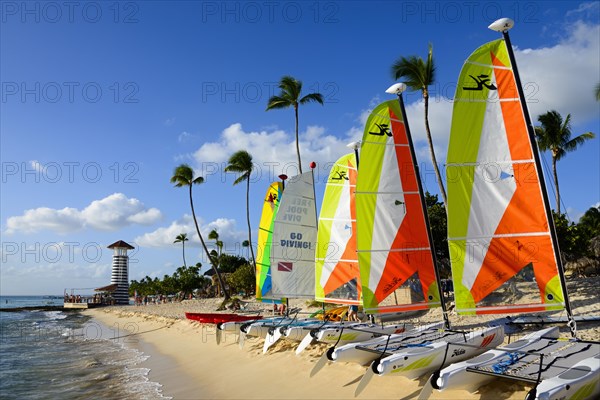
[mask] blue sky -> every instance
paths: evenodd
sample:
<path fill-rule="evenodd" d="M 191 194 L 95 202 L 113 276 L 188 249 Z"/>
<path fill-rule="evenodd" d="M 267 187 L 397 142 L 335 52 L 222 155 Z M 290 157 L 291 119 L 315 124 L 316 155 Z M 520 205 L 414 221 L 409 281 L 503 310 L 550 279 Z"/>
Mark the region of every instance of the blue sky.
<path fill-rule="evenodd" d="M 1 2 L 0 62 L 1 98 L 0 121 L 2 178 L 0 228 L 2 237 L 0 281 L 1 294 L 61 294 L 64 288 L 93 288 L 110 282 L 111 252 L 105 246 L 122 239 L 137 247 L 131 254 L 130 275 L 132 279 L 170 274 L 182 263 L 180 245 L 172 244 L 176 235 L 185 231 L 192 239 L 186 247 L 186 261 L 207 264 L 195 237 L 186 191 L 168 183 L 175 166 L 186 161 L 207 181 L 194 189 L 196 210 L 204 233 L 216 227 L 229 253 L 241 253 L 240 242 L 246 238 L 245 185 L 232 186 L 235 176 L 222 172 L 228 156 L 241 148 L 252 152 L 257 167 L 251 186 L 251 215 L 255 239 L 262 197 L 270 180 L 283 172 L 294 176 L 293 110 L 264 111 L 269 97 L 277 92 L 276 82 L 286 74 L 303 81 L 305 94 L 317 90 L 325 96 L 325 105 L 309 104 L 300 109 L 302 164 L 317 161 L 317 197 L 321 195 L 328 164 L 347 152 L 346 143 L 359 138 L 369 109 L 389 97 L 383 91 L 393 83 L 389 68 L 399 56 L 425 55 L 431 42 L 437 67 L 436 83 L 431 88 L 430 121 L 439 163 L 445 162 L 455 82 L 465 59 L 477 46 L 500 37 L 486 27 L 500 16 L 516 20 L 511 35 L 532 119 L 551 109 L 573 116 L 573 133 L 600 132 L 599 104 L 594 100 L 593 89 L 600 80 L 600 7 L 598 2 L 396 2 L 358 1 L 280 2 L 163 1 L 87 2 Z M 584 211 L 600 202 L 600 141 L 595 139 L 557 163 L 561 192 L 569 216 L 576 221 Z M 418 93 L 407 93 L 408 115 L 426 190 L 438 193 L 424 138 L 423 106 Z"/>

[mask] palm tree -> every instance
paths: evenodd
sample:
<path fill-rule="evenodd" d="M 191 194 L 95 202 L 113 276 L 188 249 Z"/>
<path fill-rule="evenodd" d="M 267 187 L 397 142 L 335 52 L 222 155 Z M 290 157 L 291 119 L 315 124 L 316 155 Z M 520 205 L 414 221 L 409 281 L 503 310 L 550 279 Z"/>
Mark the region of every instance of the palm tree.
<path fill-rule="evenodd" d="M 424 115 L 425 127 L 430 154 L 440 191 L 444 204 L 447 205 L 447 198 L 434 150 L 429 123 L 428 113 L 429 109 L 429 94 L 428 87 L 435 82 L 435 67 L 433 57 L 432 45 L 430 43 L 427 60 L 425 62 L 421 57 L 413 56 L 407 57 L 402 57 L 393 64 L 391 69 L 392 75 L 395 80 L 403 79 L 408 88 L 414 91 L 421 91 L 424 103 Z"/>
<path fill-rule="evenodd" d="M 595 89 L 595 96 L 597 101 L 600 101 L 600 83 L 598 83 Z"/>
<path fill-rule="evenodd" d="M 552 155 L 552 167 L 557 200 L 557 211 L 560 215 L 560 196 L 557 172 L 556 163 L 569 152 L 573 151 L 587 140 L 594 138 L 596 136 L 591 132 L 587 132 L 571 139 L 571 116 L 569 113 L 564 120 L 560 114 L 553 110 L 539 116 L 538 120 L 542 126 L 535 126 L 535 133 L 537 140 L 539 149 L 543 151 L 549 150 Z"/>
<path fill-rule="evenodd" d="M 173 175 L 170 180 L 171 183 L 175 183 L 175 187 L 180 187 L 189 186 L 189 197 L 192 214 L 196 230 L 202 245 L 208 258 L 211 263 L 225 297 L 225 299 L 229 299 L 229 295 L 225 287 L 221 276 L 217 268 L 217 264 L 210 254 L 201 234 L 195 213 L 192 192 L 192 188 L 194 184 L 200 184 L 204 182 L 204 178 L 200 176 L 198 177 L 194 177 L 194 171 L 188 164 L 182 164 L 175 168 Z"/>
<path fill-rule="evenodd" d="M 298 109 L 300 104 L 305 104 L 311 102 L 317 102 L 323 105 L 323 96 L 319 93 L 311 93 L 301 98 L 302 82 L 290 76 L 282 77 L 278 86 L 281 90 L 280 94 L 273 96 L 269 99 L 266 111 L 274 109 L 281 109 L 290 107 L 294 107 L 295 117 L 295 138 L 299 172 L 302 173 L 301 160 L 299 144 L 299 135 L 298 131 L 299 127 L 298 116 Z"/>
<path fill-rule="evenodd" d="M 209 232 L 208 239 L 213 240 L 215 240 L 215 244 L 218 250 L 218 251 L 213 250 L 212 249 L 211 254 L 216 255 L 216 258 L 218 266 L 220 267 L 220 260 L 222 252 L 222 249 L 224 245 L 222 241 L 219 240 L 219 235 L 216 229 L 214 229 Z"/>
<path fill-rule="evenodd" d="M 177 243 L 181 242 L 183 247 L 183 257 L 184 267 L 186 267 L 185 252 L 185 241 L 186 241 L 190 240 L 187 237 L 187 233 L 182 233 L 178 235 L 173 243 Z"/>
<path fill-rule="evenodd" d="M 233 185 L 246 181 L 246 208 L 247 214 L 248 236 L 248 242 L 252 244 L 249 204 L 250 177 L 253 170 L 252 156 L 246 150 L 240 150 L 232 155 L 229 159 L 229 163 L 224 170 L 227 172 L 233 172 L 240 173 L 240 176 L 234 181 Z M 254 259 L 253 246 L 249 246 L 252 257 L 254 269 L 256 270 L 256 265 Z"/>

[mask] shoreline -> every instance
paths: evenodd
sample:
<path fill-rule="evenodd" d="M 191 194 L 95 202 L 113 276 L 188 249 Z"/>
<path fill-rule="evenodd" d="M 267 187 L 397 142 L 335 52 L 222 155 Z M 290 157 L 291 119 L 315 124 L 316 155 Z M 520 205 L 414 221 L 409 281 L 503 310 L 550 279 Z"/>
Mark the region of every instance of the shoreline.
<path fill-rule="evenodd" d="M 298 356 L 293 352 L 298 343 L 282 340 L 271 347 L 267 354 L 262 354 L 263 340 L 248 339 L 243 349 L 239 348 L 236 334 L 223 335 L 221 346 L 216 344 L 216 329 L 214 325 L 207 325 L 185 319 L 184 312 L 214 312 L 222 301 L 220 297 L 146 306 L 118 306 L 90 309 L 81 312 L 113 330 L 118 329 L 118 333 L 126 343 L 150 357 L 139 366 L 151 369 L 147 379 L 162 384 L 162 395 L 178 399 L 242 399 L 246 400 L 281 399 L 352 399 L 357 385 L 366 370 L 365 366 L 347 363 L 335 363 L 327 366 L 311 379 L 309 373 L 327 348 L 326 344 L 313 345 Z M 399 400 L 416 399 L 429 376 L 412 381 L 402 377 L 376 377 L 356 399 Z M 485 399 L 523 399 L 532 386 L 513 380 L 497 379 L 473 394 L 463 390 L 434 391 L 430 398 L 454 400 Z M 568 281 L 574 315 L 600 315 L 600 298 L 597 294 L 600 277 Z M 454 328 L 465 329 L 491 324 L 500 315 L 459 316 L 451 310 L 451 322 Z M 600 322 L 578 324 L 578 338 L 585 340 L 600 340 Z M 433 309 L 409 322 L 429 323 L 441 320 L 441 310 Z M 269 315 L 270 306 L 250 300 L 246 307 Z M 289 307 L 301 307 L 307 314 L 312 311 L 303 300 L 294 300 Z M 560 336 L 566 339 L 570 337 L 569 328 L 563 323 L 560 327 Z M 533 326 L 525 333 L 542 328 Z"/>
<path fill-rule="evenodd" d="M 104 325 L 117 328 L 126 345 L 136 348 L 150 357 L 139 366 L 150 369 L 148 379 L 162 385 L 162 395 L 174 399 L 354 399 L 354 390 L 367 368 L 359 365 L 342 363 L 329 365 L 311 379 L 309 374 L 315 363 L 326 349 L 326 345 L 312 346 L 299 356 L 294 355 L 295 343 L 283 341 L 273 346 L 266 355 L 262 355 L 262 340 L 254 339 L 247 341 L 244 349 L 239 349 L 235 334 L 224 335 L 222 344 L 217 346 L 214 326 L 206 325 L 184 319 L 162 317 L 158 315 L 145 312 L 144 307 L 123 307 L 85 310 L 85 314 Z M 413 381 L 400 377 L 383 377 L 370 384 L 357 399 L 416 399 L 428 376 Z M 489 384 L 476 394 L 460 390 L 447 391 L 440 393 L 434 392 L 430 399 L 523 399 L 530 388 L 521 384 L 509 381 Z M 161 305 L 165 312 L 172 306 Z"/>

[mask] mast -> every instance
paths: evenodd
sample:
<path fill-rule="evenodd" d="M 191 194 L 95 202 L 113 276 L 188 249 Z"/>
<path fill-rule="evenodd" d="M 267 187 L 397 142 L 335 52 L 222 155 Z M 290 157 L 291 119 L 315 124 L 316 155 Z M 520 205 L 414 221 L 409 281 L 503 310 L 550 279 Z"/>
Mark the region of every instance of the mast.
<path fill-rule="evenodd" d="M 508 18 L 502 18 L 489 25 L 489 29 L 502 33 L 510 60 L 520 101 L 523 114 L 525 121 L 537 172 L 542 193 L 545 211 L 548 222 L 548 226 L 553 247 L 554 255 L 563 292 L 565 304 L 565 309 L 569 320 L 568 325 L 571 331 L 572 337 L 576 337 L 576 324 L 569 299 L 563 265 L 561 256 L 553 218 L 548 198 L 548 194 L 541 165 L 539 153 L 533 127 L 525 99 L 517 66 L 508 31 L 514 26 L 514 21 Z"/>
<path fill-rule="evenodd" d="M 356 163 L 356 167 L 358 170 L 359 164 L 359 152 L 358 150 L 360 146 L 361 142 L 360 141 L 357 141 L 347 144 L 347 147 L 353 149 L 355 155 Z"/>
<path fill-rule="evenodd" d="M 437 268 L 437 259 L 427 211 L 427 206 L 423 194 L 422 182 L 421 182 L 419 169 L 415 153 L 411 134 L 403 100 L 402 92 L 406 89 L 406 85 L 403 83 L 399 83 L 392 86 L 385 91 L 388 93 L 394 93 L 397 95 L 400 106 L 402 117 L 404 123 L 411 156 L 411 160 L 415 169 L 420 200 L 424 215 L 427 233 L 432 255 L 437 286 L 440 297 L 444 322 L 446 329 L 450 329 L 450 323 L 446 307 L 446 304 L 442 288 L 441 281 Z"/>

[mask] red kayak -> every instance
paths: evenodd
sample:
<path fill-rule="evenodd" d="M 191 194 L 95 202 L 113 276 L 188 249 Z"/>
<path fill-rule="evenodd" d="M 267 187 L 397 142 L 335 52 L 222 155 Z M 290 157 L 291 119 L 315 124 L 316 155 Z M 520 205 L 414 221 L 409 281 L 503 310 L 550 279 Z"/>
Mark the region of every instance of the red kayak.
<path fill-rule="evenodd" d="M 259 319 L 263 317 L 259 315 L 244 315 L 238 314 L 216 313 L 201 313 L 185 312 L 186 318 L 188 319 L 197 321 L 203 323 L 208 323 L 215 324 L 234 321 L 247 321 Z"/>

